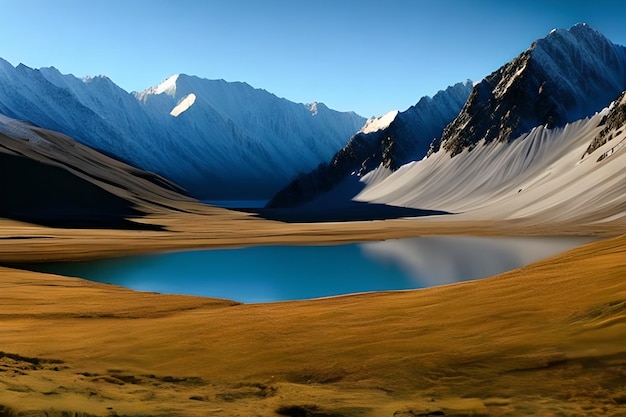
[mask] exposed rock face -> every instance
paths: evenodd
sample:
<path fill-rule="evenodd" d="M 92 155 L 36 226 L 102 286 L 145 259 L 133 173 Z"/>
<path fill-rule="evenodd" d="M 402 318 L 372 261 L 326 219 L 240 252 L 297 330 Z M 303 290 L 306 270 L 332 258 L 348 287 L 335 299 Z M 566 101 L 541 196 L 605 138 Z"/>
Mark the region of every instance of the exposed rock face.
<path fill-rule="evenodd" d="M 313 171 L 299 176 L 271 200 L 267 207 L 292 207 L 311 200 L 321 193 L 328 191 L 350 176 L 360 177 L 381 165 L 393 170 L 410 161 L 420 159 L 425 156 L 432 141 L 440 136 L 443 129 L 458 113 L 467 99 L 472 89 L 471 81 L 454 85 L 438 93 L 433 97 L 424 97 L 415 105 L 403 112 L 390 113 L 377 120 L 370 120 L 362 130 L 352 137 L 342 149 L 336 153 L 329 163 L 322 163 Z"/>
<path fill-rule="evenodd" d="M 537 126 L 557 127 L 592 115 L 606 106 L 626 88 L 626 48 L 612 43 L 603 36 L 585 24 L 579 24 L 567 30 L 554 30 L 546 38 L 536 41 L 530 48 L 515 59 L 487 77 L 476 86 L 462 111 L 444 131 L 440 142 L 434 142 L 431 153 L 442 147 L 454 156 L 466 148 L 471 149 L 482 140 L 488 142 L 513 140 Z"/>
<path fill-rule="evenodd" d="M 600 147 L 612 140 L 615 136 L 619 135 L 624 128 L 626 128 L 626 90 L 615 103 L 615 105 L 608 115 L 604 117 L 601 123 L 604 127 L 601 132 L 597 135 L 586 150 L 585 155 L 590 154 Z"/>

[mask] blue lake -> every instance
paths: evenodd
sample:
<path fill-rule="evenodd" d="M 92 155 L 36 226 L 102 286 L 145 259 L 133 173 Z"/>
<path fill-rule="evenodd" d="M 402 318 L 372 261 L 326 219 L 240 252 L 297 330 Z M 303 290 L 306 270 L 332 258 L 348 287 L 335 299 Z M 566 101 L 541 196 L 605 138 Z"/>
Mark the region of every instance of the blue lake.
<path fill-rule="evenodd" d="M 588 238 L 510 238 L 443 237 L 424 237 L 331 246 L 272 246 L 165 253 L 98 261 L 31 265 L 32 269 L 88 279 L 94 281 L 115 284 L 141 291 L 196 295 L 229 299 L 249 303 L 314 298 L 361 292 L 423 288 L 486 277 L 516 268 L 590 241 Z"/>

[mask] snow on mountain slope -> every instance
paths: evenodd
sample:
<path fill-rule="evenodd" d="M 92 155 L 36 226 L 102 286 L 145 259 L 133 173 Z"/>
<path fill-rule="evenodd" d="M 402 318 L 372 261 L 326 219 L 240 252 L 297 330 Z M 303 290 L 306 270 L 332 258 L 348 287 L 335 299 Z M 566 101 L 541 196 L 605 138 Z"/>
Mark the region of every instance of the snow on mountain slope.
<path fill-rule="evenodd" d="M 62 132 L 90 146 L 123 159 L 132 160 L 134 165 L 150 169 L 154 167 L 149 164 L 153 156 L 145 152 L 145 147 L 136 139 L 142 137 L 147 138 L 152 136 L 155 129 L 146 121 L 148 117 L 136 100 L 106 77 L 97 77 L 81 80 L 69 75 L 63 75 L 53 68 L 34 70 L 22 65 L 15 68 L 5 61 L 0 59 L 0 113 L 13 118 L 28 121 L 38 126 Z"/>
<path fill-rule="evenodd" d="M 179 116 L 180 114 L 187 110 L 194 104 L 196 99 L 196 95 L 194 93 L 190 93 L 182 99 L 179 102 L 169 114 L 175 117 Z"/>
<path fill-rule="evenodd" d="M 472 81 L 466 81 L 455 85 L 437 93 L 434 97 L 424 97 L 415 105 L 403 112 L 391 112 L 379 118 L 369 120 L 363 128 L 337 153 L 333 156 L 329 163 L 323 163 L 311 172 L 301 175 L 277 194 L 269 203 L 268 207 L 287 207 L 301 204 L 316 198 L 322 193 L 327 193 L 340 184 L 350 183 L 356 186 L 341 187 L 340 200 L 347 201 L 359 191 L 358 178 L 382 164 L 385 168 L 395 169 L 408 161 L 420 159 L 426 154 L 433 139 L 440 137 L 443 129 L 460 111 L 472 90 Z M 333 192 L 335 200 L 339 193 Z"/>
<path fill-rule="evenodd" d="M 322 161 L 330 158 L 364 123 L 365 119 L 353 113 L 337 113 L 318 102 L 315 114 L 303 104 L 296 104 L 245 84 L 207 80 L 180 74 L 172 76 L 159 85 L 140 93 L 129 94 L 104 76 L 80 79 L 70 75 L 63 75 L 53 68 L 34 70 L 22 65 L 15 67 L 0 59 L 0 113 L 65 133 L 90 146 L 139 167 L 162 175 L 179 184 L 198 198 L 215 200 L 241 198 L 256 199 L 269 197 L 299 172 L 312 169 Z"/>
<path fill-rule="evenodd" d="M 245 83 L 230 83 L 220 80 L 207 80 L 181 74 L 168 80 L 155 89 L 134 94 L 147 113 L 156 116 L 159 124 L 167 127 L 179 137 L 185 138 L 189 146 L 183 159 L 190 160 L 202 174 L 192 176 L 200 182 L 194 184 L 188 180 L 184 183 L 193 190 L 213 185 L 222 190 L 221 197 L 236 198 L 242 194 L 249 198 L 269 197 L 279 187 L 284 185 L 299 172 L 312 169 L 339 149 L 345 140 L 363 125 L 364 119 L 353 113 L 341 113 L 330 110 L 323 103 L 316 103 L 314 111 L 305 105 L 292 103 L 285 99 L 281 99 L 263 90 L 254 89 Z M 178 109 L 191 94 L 195 97 L 194 102 L 176 117 L 171 117 L 173 109 Z M 167 176 L 180 183 L 193 175 L 185 174 L 183 178 L 176 171 Z M 229 188 L 235 191 L 229 196 L 224 194 Z"/>
<path fill-rule="evenodd" d="M 526 51 L 477 84 L 462 111 L 445 130 L 439 143 L 435 143 L 434 152 L 440 145 L 454 156 L 464 149 L 474 147 L 481 141 L 504 141 L 516 138 L 537 126 L 558 127 L 594 114 L 606 106 L 626 88 L 626 47 L 616 45 L 586 24 L 578 24 L 567 30 L 554 30 L 546 37 L 537 41 Z"/>
<path fill-rule="evenodd" d="M 366 123 L 359 131 L 358 133 L 366 134 L 371 133 L 387 128 L 395 119 L 399 113 L 399 111 L 395 110 L 389 112 L 382 116 L 377 118 L 370 118 Z"/>
<path fill-rule="evenodd" d="M 601 221 L 626 217 L 626 147 L 619 146 L 626 138 L 626 130 L 623 126 L 614 133 L 615 138 L 581 159 L 593 139 L 602 128 L 600 124 L 607 111 L 553 130 L 540 126 L 510 142 L 491 142 L 463 152 L 453 157 L 443 149 L 421 161 L 408 164 L 392 173 L 386 170 L 376 170 L 364 177 L 365 188 L 355 200 L 461 213 L 467 218 L 484 220 L 531 218 L 538 222 L 580 221 L 585 222 Z M 609 151 L 610 157 L 598 158 Z"/>
<path fill-rule="evenodd" d="M 626 48 L 615 45 L 585 24 L 579 24 L 567 30 L 554 30 L 547 37 L 536 42 L 524 53 L 476 85 L 462 111 L 445 129 L 440 142 L 435 142 L 426 159 L 401 166 L 395 173 L 382 167 L 362 178 L 365 189 L 354 199 L 417 208 L 462 213 L 465 219 L 519 219 L 530 218 L 538 222 L 580 221 L 587 222 L 614 220 L 626 216 L 626 146 L 625 135 L 626 107 L 624 95 L 607 109 L 601 110 L 626 89 Z"/>

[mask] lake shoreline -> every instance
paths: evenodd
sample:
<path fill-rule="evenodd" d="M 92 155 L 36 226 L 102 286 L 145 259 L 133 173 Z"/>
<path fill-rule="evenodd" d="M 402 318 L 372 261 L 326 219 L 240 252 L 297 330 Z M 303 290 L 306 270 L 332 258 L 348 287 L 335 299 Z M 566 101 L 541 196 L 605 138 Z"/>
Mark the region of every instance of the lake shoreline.
<path fill-rule="evenodd" d="M 0 357 L 0 384 L 9 387 L 0 394 L 0 404 L 15 414 L 54 410 L 98 416 L 117 415 L 223 416 L 274 415 L 279 411 L 329 415 L 381 417 L 437 413 L 460 415 L 613 415 L 624 408 L 619 401 L 625 394 L 620 377 L 626 370 L 626 352 L 623 347 L 624 322 L 626 236 L 589 243 L 551 258 L 493 278 L 422 290 L 372 293 L 306 301 L 243 305 L 223 300 L 142 293 L 77 279 L 1 269 L 2 353 Z"/>
<path fill-rule="evenodd" d="M 4 264 L 8 267 L 84 279 L 96 282 L 118 285 L 138 291 L 228 299 L 247 304 L 313 299 L 362 293 L 413 290 L 485 278 L 518 268 L 586 243 L 593 239 L 576 237 L 563 238 L 545 237 L 483 237 L 427 236 L 423 237 L 331 245 L 257 246 L 234 249 L 195 250 L 114 258 L 101 260 L 77 262 Z"/>
<path fill-rule="evenodd" d="M 626 232 L 626 217 L 599 223 L 589 219 L 585 221 L 560 223 L 538 219 L 488 220 L 474 217 L 470 214 L 462 214 L 351 222 L 289 223 L 261 219 L 247 213 L 222 209 L 196 203 L 178 203 L 180 211 L 164 210 L 132 220 L 158 226 L 164 230 L 142 230 L 72 229 L 52 228 L 0 218 L 0 263 L 71 261 L 102 259 L 120 256 L 184 250 L 241 247 L 264 245 L 328 245 L 423 236 L 571 236 L 611 237 Z"/>

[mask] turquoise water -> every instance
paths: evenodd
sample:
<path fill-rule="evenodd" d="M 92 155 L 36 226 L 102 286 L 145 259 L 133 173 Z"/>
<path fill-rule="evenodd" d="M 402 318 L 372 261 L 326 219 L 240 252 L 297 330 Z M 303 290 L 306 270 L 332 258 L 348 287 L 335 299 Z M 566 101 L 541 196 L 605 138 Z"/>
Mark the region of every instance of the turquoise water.
<path fill-rule="evenodd" d="M 229 299 L 249 303 L 314 298 L 361 292 L 423 288 L 486 277 L 519 267 L 589 241 L 585 238 L 478 238 L 456 237 L 426 237 L 331 246 L 273 246 L 179 252 L 87 262 L 43 264 L 32 267 L 38 270 L 119 285 L 137 290 L 163 293 L 196 295 Z"/>

